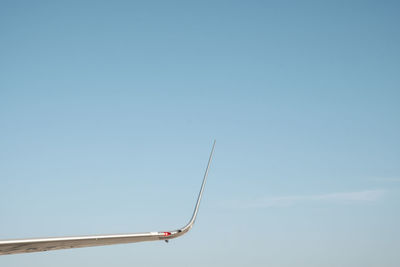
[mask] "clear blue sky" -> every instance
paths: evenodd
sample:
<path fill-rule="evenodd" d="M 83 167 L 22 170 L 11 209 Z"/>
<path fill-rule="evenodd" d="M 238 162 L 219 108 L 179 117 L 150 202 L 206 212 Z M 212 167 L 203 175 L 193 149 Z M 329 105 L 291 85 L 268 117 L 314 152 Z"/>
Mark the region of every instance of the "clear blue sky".
<path fill-rule="evenodd" d="M 168 243 L 154 242 L 0 257 L 0 266 L 100 266 L 277 266 L 281 267 L 360 266 L 400 266 L 400 6 L 397 1 L 141 1 L 0 1 L 0 239 L 167 230 L 183 226 L 190 218 L 213 139 L 217 139 L 215 158 L 196 225 L 188 235 Z"/>

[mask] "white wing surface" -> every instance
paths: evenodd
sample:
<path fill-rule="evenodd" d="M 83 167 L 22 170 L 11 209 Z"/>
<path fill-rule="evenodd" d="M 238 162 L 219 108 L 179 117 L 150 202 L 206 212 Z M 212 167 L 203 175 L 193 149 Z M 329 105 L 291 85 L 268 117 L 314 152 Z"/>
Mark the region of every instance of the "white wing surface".
<path fill-rule="evenodd" d="M 61 249 L 76 248 L 98 246 L 118 244 L 163 240 L 167 241 L 180 236 L 188 232 L 192 227 L 195 221 L 206 182 L 209 169 L 212 159 L 215 146 L 215 140 L 213 145 L 203 180 L 194 211 L 191 219 L 187 225 L 180 229 L 171 231 L 153 232 L 138 233 L 124 234 L 104 235 L 80 236 L 43 238 L 7 240 L 0 240 L 0 255 L 35 252 Z"/>

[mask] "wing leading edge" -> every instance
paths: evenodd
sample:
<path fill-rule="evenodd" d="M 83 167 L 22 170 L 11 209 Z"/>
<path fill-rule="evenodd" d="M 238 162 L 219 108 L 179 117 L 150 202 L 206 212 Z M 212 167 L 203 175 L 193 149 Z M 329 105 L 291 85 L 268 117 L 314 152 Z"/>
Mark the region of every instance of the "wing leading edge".
<path fill-rule="evenodd" d="M 201 187 L 192 217 L 191 218 L 187 225 L 177 230 L 161 232 L 150 232 L 126 234 L 104 235 L 80 236 L 45 238 L 25 239 L 9 240 L 0 240 L 0 255 L 36 252 L 52 250 L 98 246 L 118 244 L 163 240 L 167 241 L 170 239 L 176 238 L 188 232 L 192 227 L 196 219 L 207 178 L 215 147 L 215 141 L 214 141 Z"/>

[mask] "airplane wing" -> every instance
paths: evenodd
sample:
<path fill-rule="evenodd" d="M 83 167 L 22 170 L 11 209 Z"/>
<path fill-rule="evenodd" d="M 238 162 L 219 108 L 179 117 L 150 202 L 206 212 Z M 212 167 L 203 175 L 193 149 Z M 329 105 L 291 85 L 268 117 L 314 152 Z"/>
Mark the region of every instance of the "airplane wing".
<path fill-rule="evenodd" d="M 176 238 L 188 232 L 192 227 L 196 218 L 206 182 L 211 161 L 213 156 L 215 145 L 215 140 L 214 142 L 201 187 L 192 217 L 187 225 L 180 229 L 171 231 L 153 232 L 138 233 L 124 234 L 104 235 L 80 236 L 44 238 L 25 239 L 7 240 L 0 240 L 0 255 L 35 252 L 61 249 L 76 248 L 98 246 L 138 242 L 164 240 L 167 242 L 170 239 Z"/>

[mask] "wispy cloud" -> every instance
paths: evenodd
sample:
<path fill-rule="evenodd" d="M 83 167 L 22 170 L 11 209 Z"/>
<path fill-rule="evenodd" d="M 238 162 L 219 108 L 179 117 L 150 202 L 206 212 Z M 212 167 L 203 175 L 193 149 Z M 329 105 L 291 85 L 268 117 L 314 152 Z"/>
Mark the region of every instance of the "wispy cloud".
<path fill-rule="evenodd" d="M 227 206 L 241 208 L 256 208 L 279 207 L 292 206 L 298 204 L 314 202 L 325 202 L 348 203 L 367 202 L 371 202 L 376 201 L 384 195 L 385 191 L 383 190 L 364 190 L 366 191 L 346 192 L 341 192 L 324 194 L 306 195 L 279 196 L 271 197 L 267 197 L 251 201 L 247 201 L 226 203 L 224 206 Z"/>
<path fill-rule="evenodd" d="M 373 180 L 375 181 L 384 182 L 400 182 L 400 178 L 392 177 L 382 177 L 378 178 L 374 178 Z"/>

